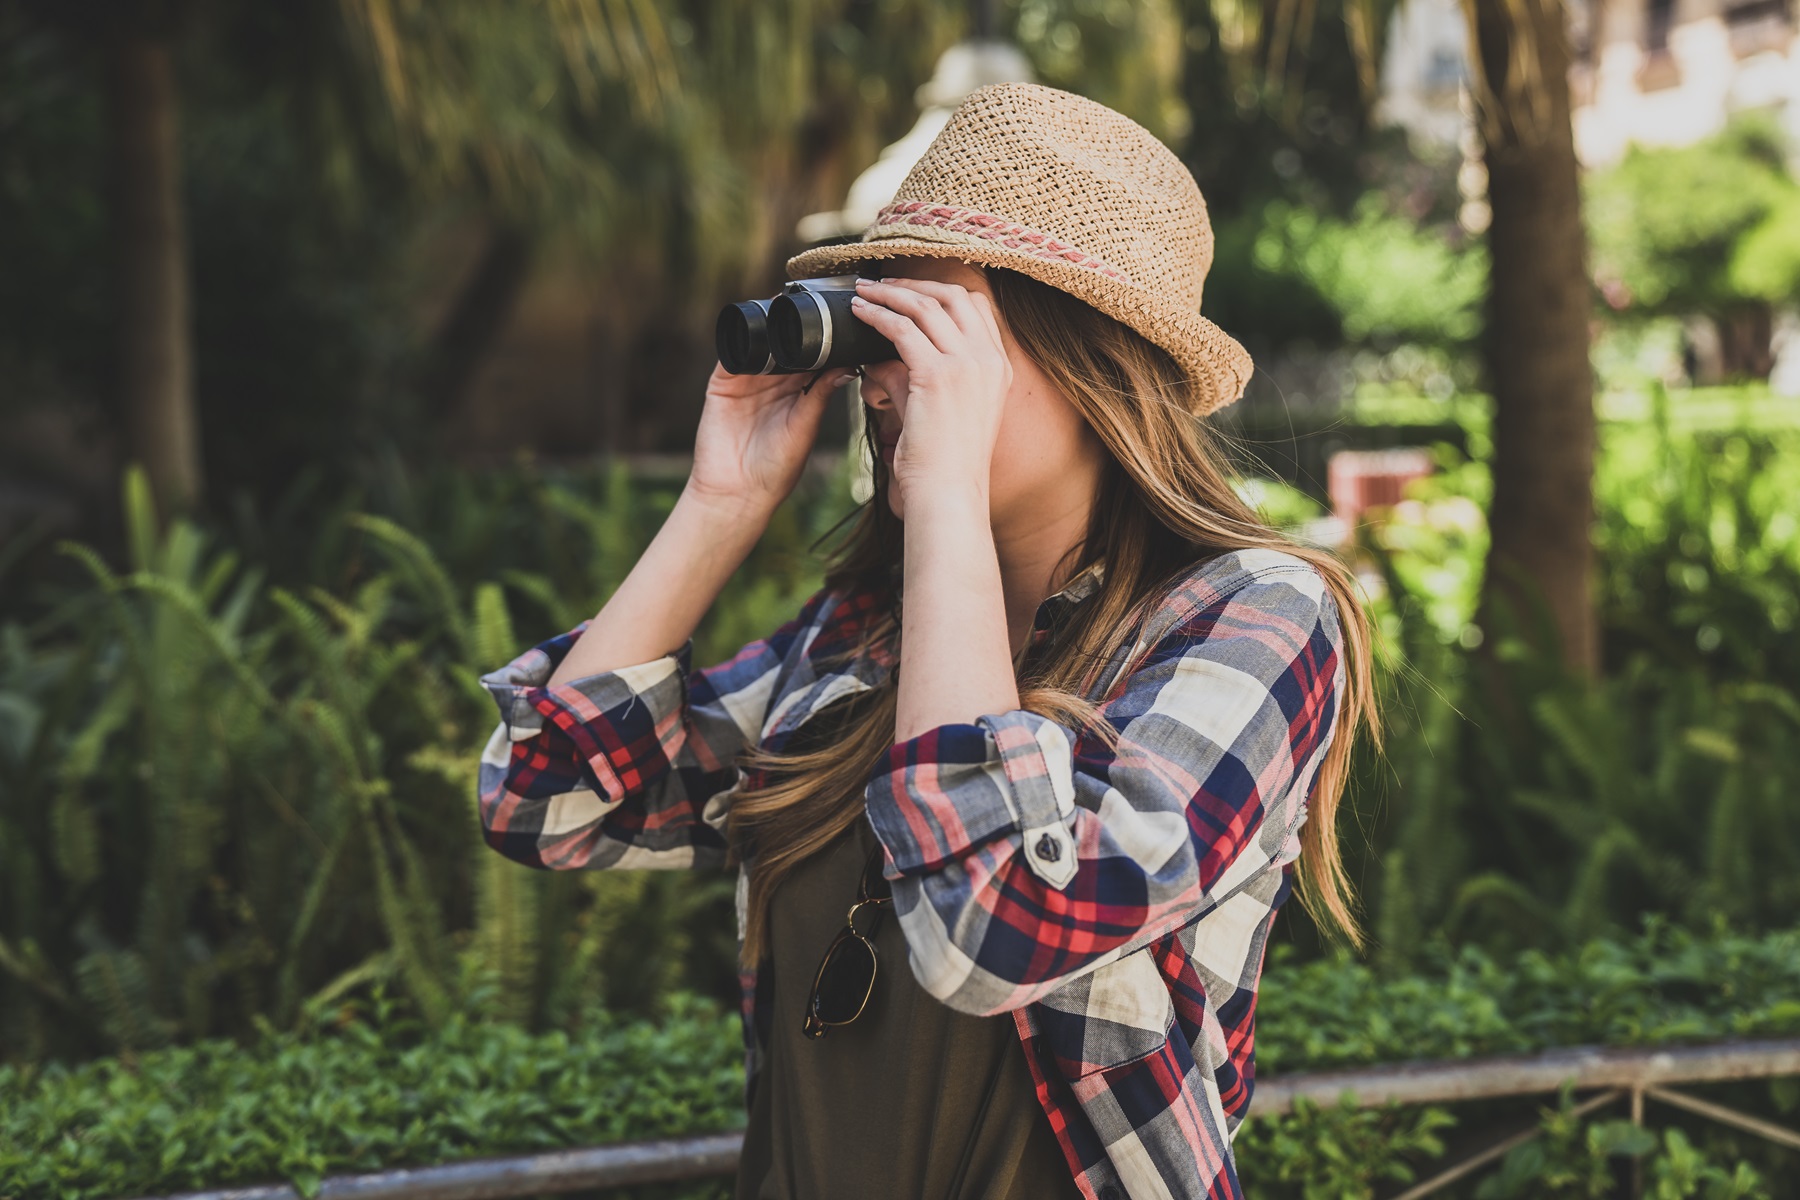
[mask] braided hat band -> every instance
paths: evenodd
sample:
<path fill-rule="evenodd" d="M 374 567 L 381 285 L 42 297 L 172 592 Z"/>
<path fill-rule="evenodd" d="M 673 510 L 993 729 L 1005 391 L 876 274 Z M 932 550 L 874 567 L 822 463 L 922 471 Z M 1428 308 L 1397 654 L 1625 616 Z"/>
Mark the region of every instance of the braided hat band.
<path fill-rule="evenodd" d="M 975 265 L 1011 268 L 1078 297 L 1165 348 L 1194 381 L 1197 414 L 1204 415 L 1240 398 L 1254 367 L 1244 347 L 1198 312 L 1204 279 L 1212 261 L 1213 237 L 1203 198 L 1190 172 L 1172 151 L 1141 125 L 1103 105 L 1072 93 L 1036 84 L 1012 82 L 983 86 L 967 96 L 876 218 L 855 242 L 815 247 L 786 260 L 789 279 L 839 274 L 874 260 L 906 256 L 953 257 Z"/>

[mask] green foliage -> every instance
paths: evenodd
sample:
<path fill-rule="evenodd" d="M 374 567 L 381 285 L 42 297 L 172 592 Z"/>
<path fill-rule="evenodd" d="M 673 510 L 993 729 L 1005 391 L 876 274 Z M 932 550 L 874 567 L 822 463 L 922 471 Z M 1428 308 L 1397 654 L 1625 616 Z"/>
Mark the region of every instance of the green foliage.
<path fill-rule="evenodd" d="M 122 574 L 71 546 L 93 583 L 0 633 L 0 889 L 0 1025 L 8 1058 L 77 1055 L 296 1023 L 309 997 L 389 978 L 434 1022 L 459 1009 L 470 981 L 486 981 L 493 1015 L 540 1028 L 566 1025 L 592 995 L 643 1012 L 669 987 L 734 995 L 730 878 L 517 871 L 482 846 L 471 807 L 476 758 L 494 717 L 475 676 L 593 613 L 641 552 L 672 497 L 617 470 L 600 476 L 399 476 L 376 515 L 351 498 L 301 524 L 240 529 L 277 582 L 186 522 L 159 532 L 137 485 L 128 517 L 133 569 Z M 1350 802 L 1362 832 L 1346 839 L 1384 971 L 1424 960 L 1438 939 L 1515 951 L 1631 932 L 1646 911 L 1701 927 L 1720 914 L 1748 928 L 1783 924 L 1800 899 L 1795 739 L 1800 535 L 1787 500 L 1800 488 L 1800 437 L 1747 399 L 1672 398 L 1643 420 L 1608 424 L 1597 479 L 1608 675 L 1590 684 L 1520 651 L 1501 630 L 1491 657 L 1470 622 L 1485 540 L 1486 465 L 1458 461 L 1366 533 L 1390 655 L 1381 677 L 1390 735 L 1386 760 L 1359 759 Z M 847 476 L 786 506 L 696 638 L 696 661 L 716 661 L 785 620 L 818 579 L 805 547 L 847 510 Z M 1245 484 L 1252 501 L 1284 525 L 1309 520 L 1317 509 L 1290 488 Z"/>
<path fill-rule="evenodd" d="M 1255 264 L 1272 275 L 1303 281 L 1330 305 L 1340 321 L 1343 337 L 1354 343 L 1411 341 L 1428 345 L 1455 346 L 1470 344 L 1480 328 L 1480 307 L 1487 283 L 1486 252 L 1479 246 L 1459 248 L 1431 229 L 1422 229 L 1403 216 L 1390 214 L 1380 193 L 1370 192 L 1359 201 L 1349 221 L 1333 219 L 1306 207 L 1276 202 L 1264 208 L 1254 246 Z"/>
<path fill-rule="evenodd" d="M 1481 1182 L 1476 1191 L 1476 1200 L 1511 1200 L 1524 1197 L 1607 1197 L 1616 1191 L 1612 1159 L 1617 1156 L 1638 1157 L 1655 1146 L 1655 1136 L 1627 1121 L 1608 1121 L 1586 1124 L 1573 1112 L 1566 1090 L 1561 1108 L 1545 1110 L 1541 1138 L 1510 1151 L 1497 1172 Z"/>
<path fill-rule="evenodd" d="M 1740 1158 L 1729 1171 L 1689 1141 L 1678 1126 L 1663 1129 L 1660 1139 L 1655 1132 L 1626 1120 L 1585 1121 L 1577 1114 L 1570 1089 L 1564 1088 L 1556 1108 L 1541 1109 L 1540 1138 L 1510 1150 L 1499 1169 L 1475 1188 L 1475 1200 L 1583 1200 L 1616 1195 L 1618 1159 L 1642 1159 L 1639 1170 L 1647 1169 L 1651 1200 L 1767 1200 L 1770 1194 L 1759 1172 Z"/>
<path fill-rule="evenodd" d="M 1800 186 L 1783 196 L 1767 217 L 1744 236 L 1735 248 L 1729 268 L 1728 279 L 1730 286 L 1746 296 L 1774 304 L 1788 303 L 1800 295 Z"/>
<path fill-rule="evenodd" d="M 675 990 L 657 1002 L 653 1020 L 631 1019 L 589 997 L 563 1028 L 537 1033 L 490 1019 L 486 985 L 470 987 L 471 1007 L 433 1026 L 379 986 L 312 1002 L 292 1032 L 265 1027 L 240 1043 L 214 1039 L 76 1066 L 0 1067 L 0 1195 L 82 1198 L 240 1185 L 284 1177 L 307 1189 L 327 1174 L 741 1127 L 741 1040 L 734 1012 Z M 1602 1041 L 1649 1043 L 1800 1031 L 1800 932 L 1702 937 L 1658 927 L 1624 943 L 1591 943 L 1572 956 L 1531 955 L 1512 963 L 1472 951 L 1391 980 L 1343 958 L 1299 964 L 1279 952 L 1264 977 L 1258 1021 L 1259 1067 L 1265 1074 Z M 1441 1106 L 1360 1108 L 1341 1103 L 1248 1121 L 1234 1148 L 1250 1195 L 1261 1200 L 1371 1198 L 1381 1186 L 1415 1181 L 1446 1151 L 1444 1132 L 1459 1122 Z M 1573 1119 L 1566 1101 L 1543 1112 L 1544 1139 L 1512 1156 L 1494 1178 L 1492 1195 L 1604 1195 L 1610 1192 L 1556 1190 L 1569 1178 L 1588 1179 L 1612 1154 L 1649 1152 L 1645 1134 L 1619 1121 Z M 1647 1161 L 1662 1196 L 1753 1196 L 1762 1192 L 1717 1190 L 1719 1179 L 1754 1182 L 1753 1171 L 1728 1175 L 1673 1128 Z"/>
<path fill-rule="evenodd" d="M 0 963 L 39 998 L 124 1046 L 149 1046 L 208 1028 L 218 991 L 255 969 L 265 950 L 254 917 L 255 896 L 223 892 L 213 871 L 219 855 L 230 854 L 274 885 L 281 877 L 275 845 L 286 837 L 258 797 L 227 803 L 234 754 L 256 754 L 276 762 L 292 743 L 268 716 L 273 701 L 262 679 L 274 645 L 273 632 L 252 623 L 260 572 L 242 568 L 235 553 L 210 551 L 204 534 L 182 521 L 158 537 L 143 476 L 133 473 L 125 483 L 131 570 L 120 576 L 83 547 L 66 547 L 91 574 L 95 587 L 71 600 L 61 619 L 106 634 L 19 657 L 19 633 L 7 679 L 9 708 L 28 715 L 31 736 L 16 743 L 7 767 L 0 822 L 9 896 L 0 934 Z M 240 842 L 238 822 L 251 814 L 265 822 L 266 835 L 254 844 Z M 39 1010 L 21 1033 L 29 1044 L 45 1037 L 48 1013 Z"/>
<path fill-rule="evenodd" d="M 1744 416 L 1719 429 L 1681 429 L 1669 394 L 1656 387 L 1647 423 L 1608 427 L 1605 468 L 1597 476 L 1597 497 L 1604 517 L 1596 532 L 1609 656 L 1616 661 L 1642 651 L 1667 666 L 1692 669 L 1715 680 L 1790 688 L 1800 679 L 1800 651 L 1791 635 L 1800 619 L 1800 524 L 1791 501 L 1800 487 L 1800 431 L 1789 412 L 1786 427 L 1757 428 L 1756 408 L 1741 396 L 1737 403 Z M 1782 706 L 1774 693 L 1756 692 L 1764 702 Z"/>
<path fill-rule="evenodd" d="M 325 1174 L 731 1129 L 742 1125 L 742 1037 L 735 1014 L 683 994 L 669 995 L 656 1021 L 634 1020 L 591 1006 L 573 1030 L 538 1034 L 459 1012 L 434 1028 L 408 1017 L 377 992 L 371 1012 L 350 1004 L 320 1011 L 324 1024 L 293 1033 L 266 1032 L 241 1046 L 220 1039 L 76 1067 L 0 1068 L 0 1195 L 74 1200 L 288 1180 L 310 1195 Z"/>
<path fill-rule="evenodd" d="M 1432 1106 L 1361 1109 L 1346 1095 L 1337 1106 L 1324 1108 L 1302 1098 L 1292 1113 L 1276 1119 L 1253 1119 L 1234 1141 L 1234 1151 L 1247 1194 L 1259 1200 L 1293 1196 L 1302 1200 L 1373 1200 L 1379 1184 L 1416 1182 L 1416 1164 L 1441 1156 L 1445 1147 L 1439 1132 L 1457 1123 L 1449 1111 Z"/>
<path fill-rule="evenodd" d="M 525 872 L 485 849 L 472 808 L 478 755 L 496 715 L 477 679 L 536 641 L 590 616 L 640 554 L 669 500 L 617 469 L 604 478 L 569 483 L 514 476 L 495 484 L 499 502 L 476 485 L 427 482 L 388 517 L 342 509 L 315 516 L 320 532 L 262 530 L 261 548 L 290 575 L 277 587 L 186 520 L 160 530 L 140 477 L 128 481 L 126 518 L 133 570 L 118 575 L 85 546 L 65 546 L 93 579 L 27 624 L 0 628 L 0 710 L 12 716 L 0 753 L 0 1032 L 8 1059 L 126 1050 L 298 1020 L 310 996 L 338 994 L 370 979 L 394 979 L 431 1024 L 473 1004 L 469 988 L 485 981 L 490 1015 L 538 1026 L 566 1024 L 594 994 L 639 1012 L 672 987 L 735 995 L 729 874 L 684 879 Z M 824 502 L 806 496 L 781 512 L 733 591 L 696 638 L 699 662 L 716 661 L 785 620 L 818 580 L 800 545 L 842 511 L 844 478 Z M 307 583 L 296 561 L 332 584 Z M 426 518 L 449 522 L 421 535 Z"/>
<path fill-rule="evenodd" d="M 1720 930 L 1703 936 L 1653 921 L 1635 938 L 1592 941 L 1565 955 L 1531 951 L 1506 959 L 1473 947 L 1438 949 L 1407 974 L 1391 974 L 1343 956 L 1296 963 L 1290 946 L 1277 945 L 1258 989 L 1258 1074 L 1278 1075 L 1391 1062 L 1525 1053 L 1570 1044 L 1650 1045 L 1744 1037 L 1787 1037 L 1800 1031 L 1800 930 L 1752 937 Z M 1441 1170 L 1446 1128 L 1507 1117 L 1503 1104 L 1453 1114 L 1441 1106 L 1357 1109 L 1345 1103 L 1328 1107 L 1302 1105 L 1284 1118 L 1252 1118 L 1233 1143 L 1247 1192 L 1260 1200 L 1366 1199 Z M 1656 1135 L 1605 1114 L 1578 1117 L 1566 1092 L 1558 1105 L 1539 1109 L 1540 1138 L 1518 1148 L 1473 1191 L 1479 1199 L 1616 1196 L 1614 1166 L 1621 1155 L 1641 1157 L 1658 1196 L 1768 1196 L 1740 1141 L 1709 1128 L 1703 1150 L 1673 1126 Z"/>
<path fill-rule="evenodd" d="M 1597 469 L 1599 590 L 1606 663 L 1599 681 L 1574 677 L 1505 628 L 1478 630 L 1471 624 L 1485 543 L 1486 470 L 1480 462 L 1456 462 L 1365 533 L 1368 570 L 1379 581 L 1377 609 L 1390 653 L 1380 681 L 1390 736 L 1384 760 L 1360 759 L 1350 797 L 1365 836 L 1347 838 L 1381 956 L 1406 962 L 1436 937 L 1497 947 L 1562 946 L 1634 928 L 1640 913 L 1657 912 L 1702 925 L 1717 913 L 1742 923 L 1780 924 L 1800 899 L 1789 864 L 1800 850 L 1800 811 L 1786 800 L 1800 787 L 1800 766 L 1790 750 L 1800 732 L 1799 663 L 1791 634 L 1800 586 L 1800 541 L 1789 502 L 1800 479 L 1800 436 L 1791 427 L 1705 430 L 1667 415 L 1648 422 L 1608 424 Z"/>
<path fill-rule="evenodd" d="M 1562 955 L 1533 949 L 1505 958 L 1475 946 L 1433 949 L 1412 972 L 1399 974 L 1341 956 L 1294 963 L 1291 948 L 1277 944 L 1257 1003 L 1258 1069 L 1274 1074 L 1410 1059 L 1451 1059 L 1492 1054 L 1522 1053 L 1547 1046 L 1597 1043 L 1625 1045 L 1794 1035 L 1800 1028 L 1800 934 L 1790 930 L 1755 937 L 1721 930 L 1703 936 L 1653 920 L 1641 934 L 1625 940 L 1598 939 Z"/>
<path fill-rule="evenodd" d="M 1324 515 L 1323 506 L 1296 487 L 1275 480 L 1258 477 L 1245 477 L 1235 481 L 1234 486 L 1241 499 L 1257 511 L 1264 520 L 1277 527 L 1291 529 L 1297 528 Z"/>
<path fill-rule="evenodd" d="M 1665 1154 L 1652 1163 L 1651 1200 L 1687 1200 L 1692 1197 L 1708 1200 L 1766 1200 L 1768 1193 L 1759 1174 L 1746 1162 L 1739 1161 L 1731 1171 L 1712 1162 L 1692 1145 L 1679 1129 L 1671 1128 L 1664 1131 Z"/>
<path fill-rule="evenodd" d="M 1015 0 L 1000 7 L 1002 37 L 1009 34 L 1028 53 L 1040 82 L 1094 98 L 1136 120 L 1164 140 L 1176 145 L 1189 128 L 1191 118 L 1178 94 L 1184 63 L 1183 33 L 1186 15 L 1179 0 Z M 1016 11 L 1016 20 L 1009 20 L 1008 8 Z"/>
<path fill-rule="evenodd" d="M 1619 165 L 1587 175 L 1583 193 L 1596 279 L 1614 308 L 1637 313 L 1720 313 L 1751 299 L 1779 300 L 1791 295 L 1796 278 L 1791 228 L 1800 190 L 1785 168 L 1781 132 L 1762 117 L 1742 117 L 1714 137 L 1682 148 L 1630 148 Z M 1772 254 L 1768 260 L 1751 258 L 1753 244 Z"/>

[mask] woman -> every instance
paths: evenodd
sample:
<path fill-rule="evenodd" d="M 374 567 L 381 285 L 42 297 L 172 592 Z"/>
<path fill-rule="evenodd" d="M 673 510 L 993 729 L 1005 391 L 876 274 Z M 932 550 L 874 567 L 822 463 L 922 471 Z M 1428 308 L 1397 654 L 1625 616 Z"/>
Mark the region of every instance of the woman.
<path fill-rule="evenodd" d="M 1327 553 L 1288 542 L 1238 500 L 1200 417 L 1242 394 L 1249 356 L 1196 310 L 1212 244 L 1202 196 L 1177 158 L 1137 124 L 1094 102 L 1037 84 L 997 84 L 971 93 L 860 242 L 810 249 L 787 262 L 792 279 L 880 267 L 853 307 L 900 352 L 861 371 L 876 491 L 798 616 L 715 667 L 693 671 L 691 633 L 796 482 L 832 390 L 849 375 L 711 377 L 689 484 L 655 540 L 597 617 L 484 678 L 503 715 L 483 760 L 480 813 L 495 850 L 546 868 L 738 866 L 749 1116 L 738 1198 L 1213 1197 L 1241 1195 L 1229 1144 L 1251 1099 L 1254 994 L 1272 916 L 1297 881 L 1312 912 L 1356 941 L 1333 828 L 1353 733 L 1371 725 L 1366 627 L 1348 571 Z"/>

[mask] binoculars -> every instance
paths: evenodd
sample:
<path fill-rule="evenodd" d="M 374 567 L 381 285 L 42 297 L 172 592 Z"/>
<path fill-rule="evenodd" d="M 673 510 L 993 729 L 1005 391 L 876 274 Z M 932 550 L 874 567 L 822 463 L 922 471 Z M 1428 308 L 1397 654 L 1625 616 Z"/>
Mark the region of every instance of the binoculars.
<path fill-rule="evenodd" d="M 727 304 L 720 312 L 716 326 L 716 344 L 720 364 L 731 374 L 803 373 L 899 358 L 895 345 L 850 310 L 858 273 L 788 281 L 774 298 Z"/>

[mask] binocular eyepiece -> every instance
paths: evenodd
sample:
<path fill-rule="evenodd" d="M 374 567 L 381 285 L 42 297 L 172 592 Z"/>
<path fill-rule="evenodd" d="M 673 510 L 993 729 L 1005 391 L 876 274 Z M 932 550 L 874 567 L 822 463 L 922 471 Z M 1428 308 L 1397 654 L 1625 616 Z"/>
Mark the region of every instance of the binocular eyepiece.
<path fill-rule="evenodd" d="M 857 273 L 788 281 L 774 298 L 728 304 L 721 310 L 716 325 L 716 345 L 720 363 L 731 374 L 803 373 L 899 358 L 895 345 L 851 311 Z"/>

